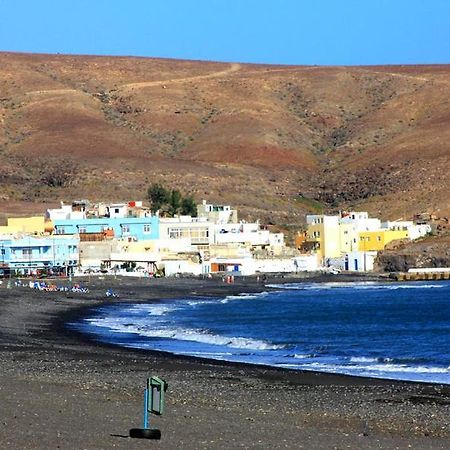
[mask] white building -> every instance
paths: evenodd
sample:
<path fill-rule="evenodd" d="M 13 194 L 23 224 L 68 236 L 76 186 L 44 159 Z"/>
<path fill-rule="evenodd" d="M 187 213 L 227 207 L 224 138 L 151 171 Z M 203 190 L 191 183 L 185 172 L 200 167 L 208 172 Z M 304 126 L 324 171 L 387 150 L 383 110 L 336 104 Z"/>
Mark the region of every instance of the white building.
<path fill-rule="evenodd" d="M 381 223 L 381 228 L 385 229 L 394 230 L 403 230 L 408 231 L 408 236 L 410 240 L 415 240 L 426 235 L 432 231 L 430 224 L 415 224 L 411 221 L 404 221 L 398 220 L 396 221 L 388 221 Z"/>
<path fill-rule="evenodd" d="M 381 221 L 376 218 L 369 218 L 368 213 L 366 212 L 360 212 L 350 211 L 352 212 L 342 214 L 339 220 L 339 224 L 346 224 L 350 223 L 355 225 L 357 232 L 366 231 L 375 231 L 381 228 Z"/>
<path fill-rule="evenodd" d="M 128 205 L 125 203 L 117 203 L 113 204 L 110 204 L 105 206 L 105 214 L 103 214 L 107 217 L 114 218 L 123 218 L 127 217 L 128 209 Z"/>
<path fill-rule="evenodd" d="M 377 255 L 376 251 L 356 251 L 352 252 L 349 252 L 337 258 L 331 258 L 329 261 L 330 266 L 338 268 L 342 270 L 349 271 L 364 272 L 369 271 L 373 271 L 374 267 L 374 263 Z"/>
<path fill-rule="evenodd" d="M 201 204 L 197 205 L 197 213 L 198 217 L 206 218 L 210 221 L 217 223 L 223 224 L 230 223 L 234 223 L 238 221 L 237 216 L 237 210 L 231 209 L 230 205 L 216 205 L 207 203 L 204 199 Z"/>
<path fill-rule="evenodd" d="M 183 243 L 183 246 L 194 246 L 199 249 L 204 249 L 211 244 L 214 243 L 214 223 L 208 221 L 206 217 L 202 217 L 194 218 L 190 216 L 180 216 L 172 218 L 160 218 L 159 223 L 159 237 L 161 241 L 170 240 L 175 243 Z"/>
<path fill-rule="evenodd" d="M 300 255 L 293 258 L 294 270 L 296 272 L 304 272 L 317 271 L 319 268 L 319 260 L 317 254 L 312 254 L 308 255 Z"/>
<path fill-rule="evenodd" d="M 225 244 L 230 243 L 241 244 L 251 246 L 267 246 L 271 245 L 271 242 L 278 243 L 280 238 L 271 238 L 271 233 L 267 230 L 262 230 L 258 222 L 254 223 L 248 223 L 243 222 L 237 223 L 216 224 L 214 228 L 215 236 L 215 244 Z"/>
<path fill-rule="evenodd" d="M 84 209 L 74 210 L 73 205 L 66 205 L 61 201 L 61 207 L 53 209 L 47 209 L 45 215 L 46 218 L 53 221 L 62 220 L 81 220 L 86 218 L 86 214 Z"/>

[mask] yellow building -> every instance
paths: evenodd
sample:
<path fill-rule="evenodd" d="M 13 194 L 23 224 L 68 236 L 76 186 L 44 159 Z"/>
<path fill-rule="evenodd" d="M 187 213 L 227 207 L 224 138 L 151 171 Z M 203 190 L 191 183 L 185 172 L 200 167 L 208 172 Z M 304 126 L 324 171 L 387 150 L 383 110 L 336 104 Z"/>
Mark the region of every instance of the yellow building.
<path fill-rule="evenodd" d="M 372 251 L 378 251 L 383 250 L 388 243 L 396 240 L 405 239 L 409 238 L 408 230 L 393 230 L 385 229 L 387 230 L 365 231 L 361 231 L 359 234 L 359 241 L 358 250 L 363 252 Z"/>
<path fill-rule="evenodd" d="M 12 218 L 8 218 L 7 225 L 5 226 L 0 226 L 0 234 L 5 234 L 24 233 L 38 235 L 46 233 L 50 233 L 53 229 L 53 225 L 51 221 L 46 220 L 44 216 L 32 216 L 34 217 Z"/>
<path fill-rule="evenodd" d="M 311 244 L 313 250 L 315 250 L 321 259 L 338 257 L 341 255 L 340 244 L 340 237 L 339 216 L 312 215 L 307 215 L 307 237 L 306 241 Z"/>

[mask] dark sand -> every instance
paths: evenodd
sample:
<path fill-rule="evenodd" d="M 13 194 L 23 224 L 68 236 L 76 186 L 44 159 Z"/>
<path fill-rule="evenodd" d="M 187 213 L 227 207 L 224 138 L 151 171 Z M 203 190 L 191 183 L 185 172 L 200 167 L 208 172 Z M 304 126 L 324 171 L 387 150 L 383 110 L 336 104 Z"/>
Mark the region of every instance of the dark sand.
<path fill-rule="evenodd" d="M 37 292 L 27 288 L 7 289 L 5 282 L 0 288 L 0 449 L 132 449 L 136 448 L 191 449 L 283 448 L 294 449 L 450 449 L 450 386 L 405 383 L 267 368 L 198 360 L 100 345 L 64 327 L 64 322 L 72 320 L 87 307 L 93 307 L 105 302 L 105 286 L 112 286 L 121 296 L 113 302 L 201 295 L 221 295 L 264 290 L 264 286 L 253 279 L 227 286 L 219 280 L 166 279 L 97 279 L 86 280 L 90 288 L 89 294 L 73 294 Z M 169 382 L 165 415 L 152 419 L 152 426 L 162 429 L 161 441 L 134 440 L 128 437 L 129 428 L 141 426 L 143 389 L 149 375 L 159 375 Z"/>

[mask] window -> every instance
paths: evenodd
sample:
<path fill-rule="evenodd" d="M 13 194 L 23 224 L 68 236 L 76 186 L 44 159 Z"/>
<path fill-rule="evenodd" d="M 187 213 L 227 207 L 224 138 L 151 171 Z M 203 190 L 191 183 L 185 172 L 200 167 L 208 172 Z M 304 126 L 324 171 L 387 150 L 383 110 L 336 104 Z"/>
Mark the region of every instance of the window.
<path fill-rule="evenodd" d="M 60 226 L 56 227 L 56 234 L 65 234 L 65 227 L 63 226 Z"/>
<path fill-rule="evenodd" d="M 23 256 L 31 256 L 32 254 L 32 249 L 30 248 L 26 248 L 22 249 L 22 252 Z"/>
<path fill-rule="evenodd" d="M 86 227 L 84 226 L 79 226 L 79 233 L 86 233 Z"/>
<path fill-rule="evenodd" d="M 178 239 L 182 237 L 181 229 L 179 228 L 169 228 L 168 232 L 170 240 L 171 239 Z"/>
<path fill-rule="evenodd" d="M 146 233 L 151 233 L 151 225 L 149 224 L 145 224 L 143 227 L 143 232 Z"/>
<path fill-rule="evenodd" d="M 199 228 L 197 229 L 193 229 L 189 230 L 190 236 L 190 238 L 194 241 L 199 240 L 203 240 L 203 241 L 208 238 L 209 234 L 209 230 L 206 228 Z"/>
<path fill-rule="evenodd" d="M 129 225 L 121 225 L 122 231 L 122 233 L 128 233 L 130 232 L 130 228 Z"/>
<path fill-rule="evenodd" d="M 377 236 L 377 241 L 380 242 L 381 242 L 381 236 Z"/>

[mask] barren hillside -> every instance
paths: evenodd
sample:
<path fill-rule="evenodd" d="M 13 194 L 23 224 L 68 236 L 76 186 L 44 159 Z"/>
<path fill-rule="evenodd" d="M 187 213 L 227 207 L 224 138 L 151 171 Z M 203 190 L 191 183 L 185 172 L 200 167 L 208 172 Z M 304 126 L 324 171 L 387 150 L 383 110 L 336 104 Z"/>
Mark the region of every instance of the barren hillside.
<path fill-rule="evenodd" d="M 13 211 L 20 207 L 41 212 L 43 204 L 62 199 L 122 200 L 143 198 L 149 184 L 156 181 L 192 193 L 198 201 L 203 198 L 234 204 L 247 217 L 259 217 L 264 221 L 283 225 L 300 223 L 305 213 L 317 211 L 330 212 L 345 208 L 359 208 L 386 218 L 409 218 L 415 213 L 429 211 L 445 217 L 450 211 L 450 66 L 316 67 L 254 65 L 123 57 L 102 57 L 0 53 L 0 210 Z"/>

